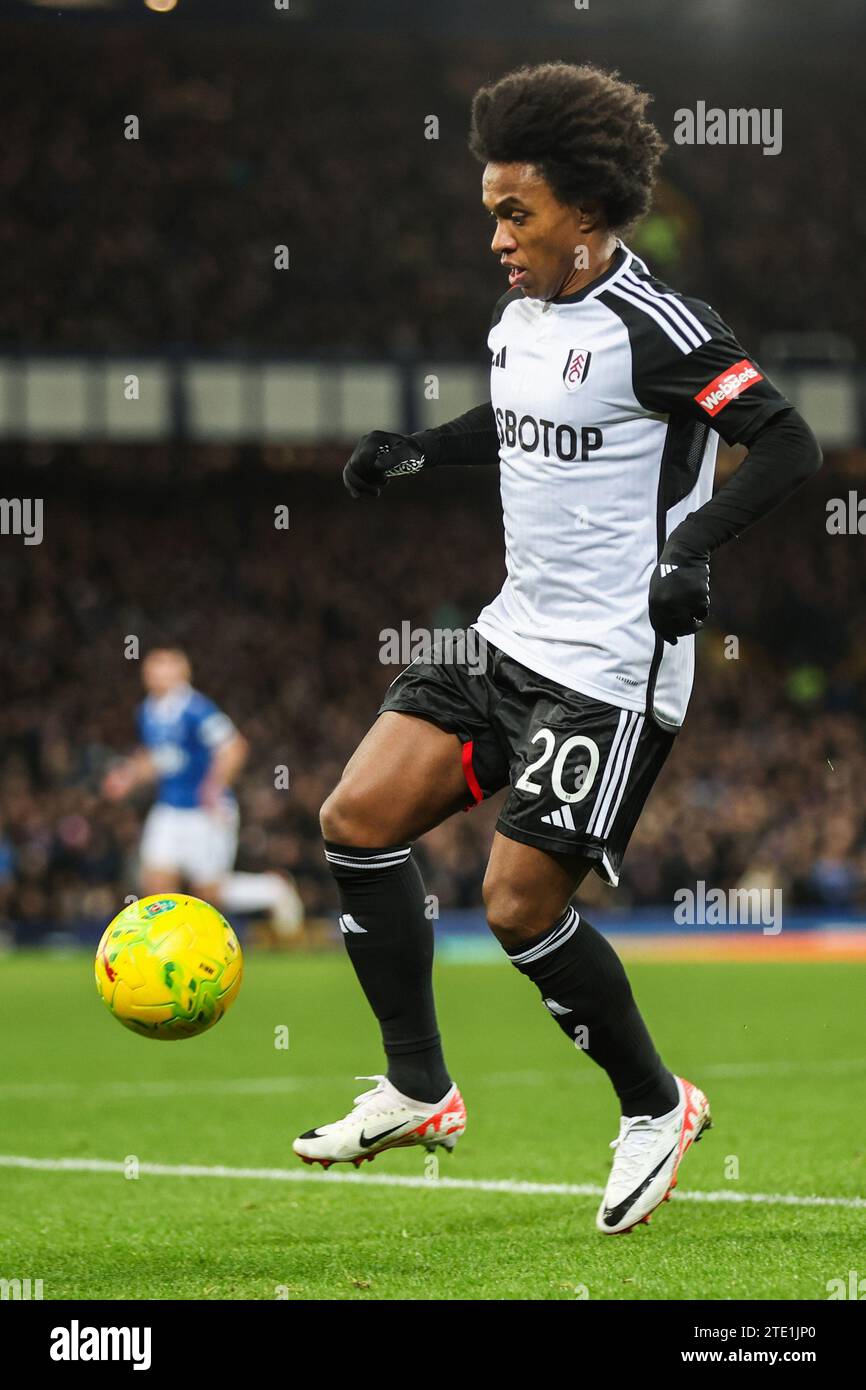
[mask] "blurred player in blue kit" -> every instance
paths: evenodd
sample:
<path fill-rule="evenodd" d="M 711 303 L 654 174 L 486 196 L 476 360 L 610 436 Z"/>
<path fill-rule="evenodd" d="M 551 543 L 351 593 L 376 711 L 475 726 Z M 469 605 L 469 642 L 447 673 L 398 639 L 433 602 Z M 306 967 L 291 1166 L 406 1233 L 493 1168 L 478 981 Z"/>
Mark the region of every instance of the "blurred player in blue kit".
<path fill-rule="evenodd" d="M 292 935 L 300 929 L 304 912 L 294 885 L 280 873 L 245 874 L 233 873 L 239 835 L 239 809 L 232 788 L 248 757 L 249 745 L 230 719 L 214 702 L 192 687 L 190 661 L 181 649 L 155 647 L 142 664 L 142 678 L 147 694 L 136 713 L 140 745 L 131 756 L 110 768 L 103 782 L 103 792 L 109 800 L 121 800 L 143 786 L 155 784 L 157 795 L 144 823 L 140 849 L 140 887 L 144 896 L 179 891 L 186 885 L 194 895 L 227 911 L 268 912 L 278 935 Z"/>

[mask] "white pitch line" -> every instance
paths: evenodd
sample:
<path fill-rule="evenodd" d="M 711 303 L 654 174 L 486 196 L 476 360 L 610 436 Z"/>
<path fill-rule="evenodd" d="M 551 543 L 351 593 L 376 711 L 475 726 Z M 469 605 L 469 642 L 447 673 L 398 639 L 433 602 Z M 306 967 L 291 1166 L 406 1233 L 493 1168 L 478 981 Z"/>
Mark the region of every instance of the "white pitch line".
<path fill-rule="evenodd" d="M 260 1095 L 280 1094 L 345 1082 L 345 1074 L 333 1073 L 319 1076 L 239 1078 L 222 1080 L 177 1079 L 103 1082 L 96 1092 L 93 1083 L 53 1082 L 0 1082 L 0 1099 L 40 1099 L 107 1098 L 132 1100 L 178 1095 Z M 689 1069 L 696 1078 L 730 1079 L 769 1076 L 808 1075 L 843 1075 L 866 1070 L 866 1057 L 818 1061 L 781 1059 L 765 1062 L 726 1062 L 699 1064 Z M 486 1072 L 474 1078 L 477 1083 L 495 1086 L 539 1086 L 560 1084 L 564 1079 L 541 1069 Z M 602 1076 L 597 1070 L 577 1069 L 567 1079 L 567 1085 L 595 1084 Z"/>
<path fill-rule="evenodd" d="M 497 1180 L 434 1178 L 384 1174 L 361 1174 L 342 1172 L 310 1173 L 303 1169 L 241 1168 L 218 1165 L 166 1164 L 139 1162 L 137 1172 L 144 1176 L 193 1177 L 291 1182 L 310 1182 L 317 1184 L 349 1183 L 362 1187 L 377 1186 L 432 1190 L 440 1189 L 548 1196 L 599 1197 L 605 1189 L 593 1184 L 545 1183 L 509 1179 Z M 676 1199 L 699 1202 L 866 1209 L 866 1198 L 787 1194 L 745 1193 L 730 1191 L 678 1191 Z M 39 1171 L 126 1174 L 126 1165 L 119 1161 L 79 1158 L 41 1158 L 13 1155 L 0 1155 L 0 1168 L 23 1169 Z"/>
<path fill-rule="evenodd" d="M 705 1077 L 719 1080 L 801 1075 L 805 1076 L 844 1075 L 866 1071 L 866 1057 L 849 1059 L 829 1059 L 825 1061 L 780 1059 L 766 1062 L 725 1062 L 690 1065 L 687 1072 L 699 1081 Z M 562 1084 L 564 1079 L 559 1072 L 554 1079 L 549 1072 L 538 1069 L 507 1072 L 487 1073 L 476 1079 L 488 1085 L 515 1085 L 548 1086 Z M 565 1085 L 592 1084 L 603 1078 L 601 1072 L 593 1070 L 575 1070 L 567 1079 Z"/>
<path fill-rule="evenodd" d="M 820 1075 L 842 1075 L 866 1069 L 866 1057 L 859 1058 L 815 1060 L 805 1059 L 799 1060 L 779 1059 L 769 1062 L 749 1062 L 715 1063 L 693 1069 L 696 1075 L 709 1076 L 720 1079 L 757 1076 Z"/>
<path fill-rule="evenodd" d="M 15 1099 L 47 1099 L 96 1098 L 126 1099 L 137 1102 L 143 1098 L 158 1098 L 177 1095 L 274 1094 L 293 1092 L 311 1085 L 322 1085 L 324 1078 L 256 1078 L 204 1081 L 195 1079 L 145 1080 L 102 1082 L 97 1089 L 94 1084 L 58 1082 L 32 1083 L 0 1083 L 0 1097 Z M 325 1078 L 333 1081 L 341 1078 Z"/>

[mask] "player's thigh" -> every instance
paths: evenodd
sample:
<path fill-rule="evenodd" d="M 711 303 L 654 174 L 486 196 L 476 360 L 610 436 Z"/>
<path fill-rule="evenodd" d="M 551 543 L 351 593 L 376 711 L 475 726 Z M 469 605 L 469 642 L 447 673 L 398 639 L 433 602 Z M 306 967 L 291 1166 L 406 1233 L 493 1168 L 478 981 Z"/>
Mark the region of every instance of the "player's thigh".
<path fill-rule="evenodd" d="M 141 868 L 140 877 L 140 884 L 142 896 L 147 897 L 160 894 L 180 892 L 181 886 L 181 875 L 175 868 L 162 868 L 155 866 L 146 866 Z"/>
<path fill-rule="evenodd" d="M 372 848 L 414 840 L 466 805 L 469 798 L 462 762 L 461 739 L 423 718 L 388 710 L 379 716 L 349 761 L 338 784 L 321 809 L 321 825 L 325 838 L 335 843 Z"/>
<path fill-rule="evenodd" d="M 183 835 L 176 808 L 154 804 L 146 817 L 142 833 L 139 855 L 139 876 L 142 893 L 146 896 L 161 893 L 177 891 L 181 887 L 182 873 L 181 856 Z"/>
<path fill-rule="evenodd" d="M 221 894 L 221 881 L 232 869 L 236 858 L 239 827 L 239 818 L 237 806 L 219 806 L 211 810 L 201 809 L 190 813 L 190 827 L 184 867 L 195 895 L 217 906 Z"/>
<path fill-rule="evenodd" d="M 569 855 L 550 852 L 508 837 L 496 831 L 483 885 L 485 907 L 490 928 L 505 947 L 516 945 L 543 932 L 562 916 L 576 890 L 592 866 L 590 860 L 577 853 Z"/>
<path fill-rule="evenodd" d="M 217 881 L 232 870 L 236 858 L 239 832 L 239 814 L 237 806 L 232 805 L 194 811 L 195 821 L 191 826 L 187 854 L 188 872 L 195 881 Z"/>
<path fill-rule="evenodd" d="M 198 882 L 191 881 L 191 894 L 222 911 L 222 879 L 215 880 Z"/>

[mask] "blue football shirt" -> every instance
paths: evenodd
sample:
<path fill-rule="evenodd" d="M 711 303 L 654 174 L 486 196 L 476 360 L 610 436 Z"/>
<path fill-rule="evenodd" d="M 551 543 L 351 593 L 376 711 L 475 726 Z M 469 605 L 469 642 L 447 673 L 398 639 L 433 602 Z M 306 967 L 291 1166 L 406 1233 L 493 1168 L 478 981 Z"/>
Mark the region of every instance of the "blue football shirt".
<path fill-rule="evenodd" d="M 201 786 L 210 771 L 215 750 L 235 735 L 235 725 L 212 701 L 188 685 L 160 697 L 148 696 L 138 708 L 137 717 L 140 740 L 150 753 L 159 772 L 156 801 L 160 804 L 186 809 L 198 807 Z"/>

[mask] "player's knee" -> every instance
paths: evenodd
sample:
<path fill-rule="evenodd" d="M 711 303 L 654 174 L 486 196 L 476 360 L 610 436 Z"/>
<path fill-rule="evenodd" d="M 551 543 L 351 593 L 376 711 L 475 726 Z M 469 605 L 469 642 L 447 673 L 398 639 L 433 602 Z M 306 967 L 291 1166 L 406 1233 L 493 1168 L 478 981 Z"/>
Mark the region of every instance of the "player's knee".
<path fill-rule="evenodd" d="M 324 839 L 334 844 L 361 847 L 377 845 L 378 827 L 367 798 L 350 783 L 343 781 L 331 793 L 320 810 L 320 827 Z"/>
<path fill-rule="evenodd" d="M 320 809 L 319 818 L 321 832 L 324 839 L 333 843 L 344 844 L 352 844 L 351 831 L 353 820 L 351 807 L 340 785 L 331 792 Z"/>
<path fill-rule="evenodd" d="M 507 950 L 515 947 L 545 930 L 551 923 L 538 901 L 527 888 L 510 878 L 487 874 L 483 886 L 483 898 L 488 924 L 492 932 Z"/>

